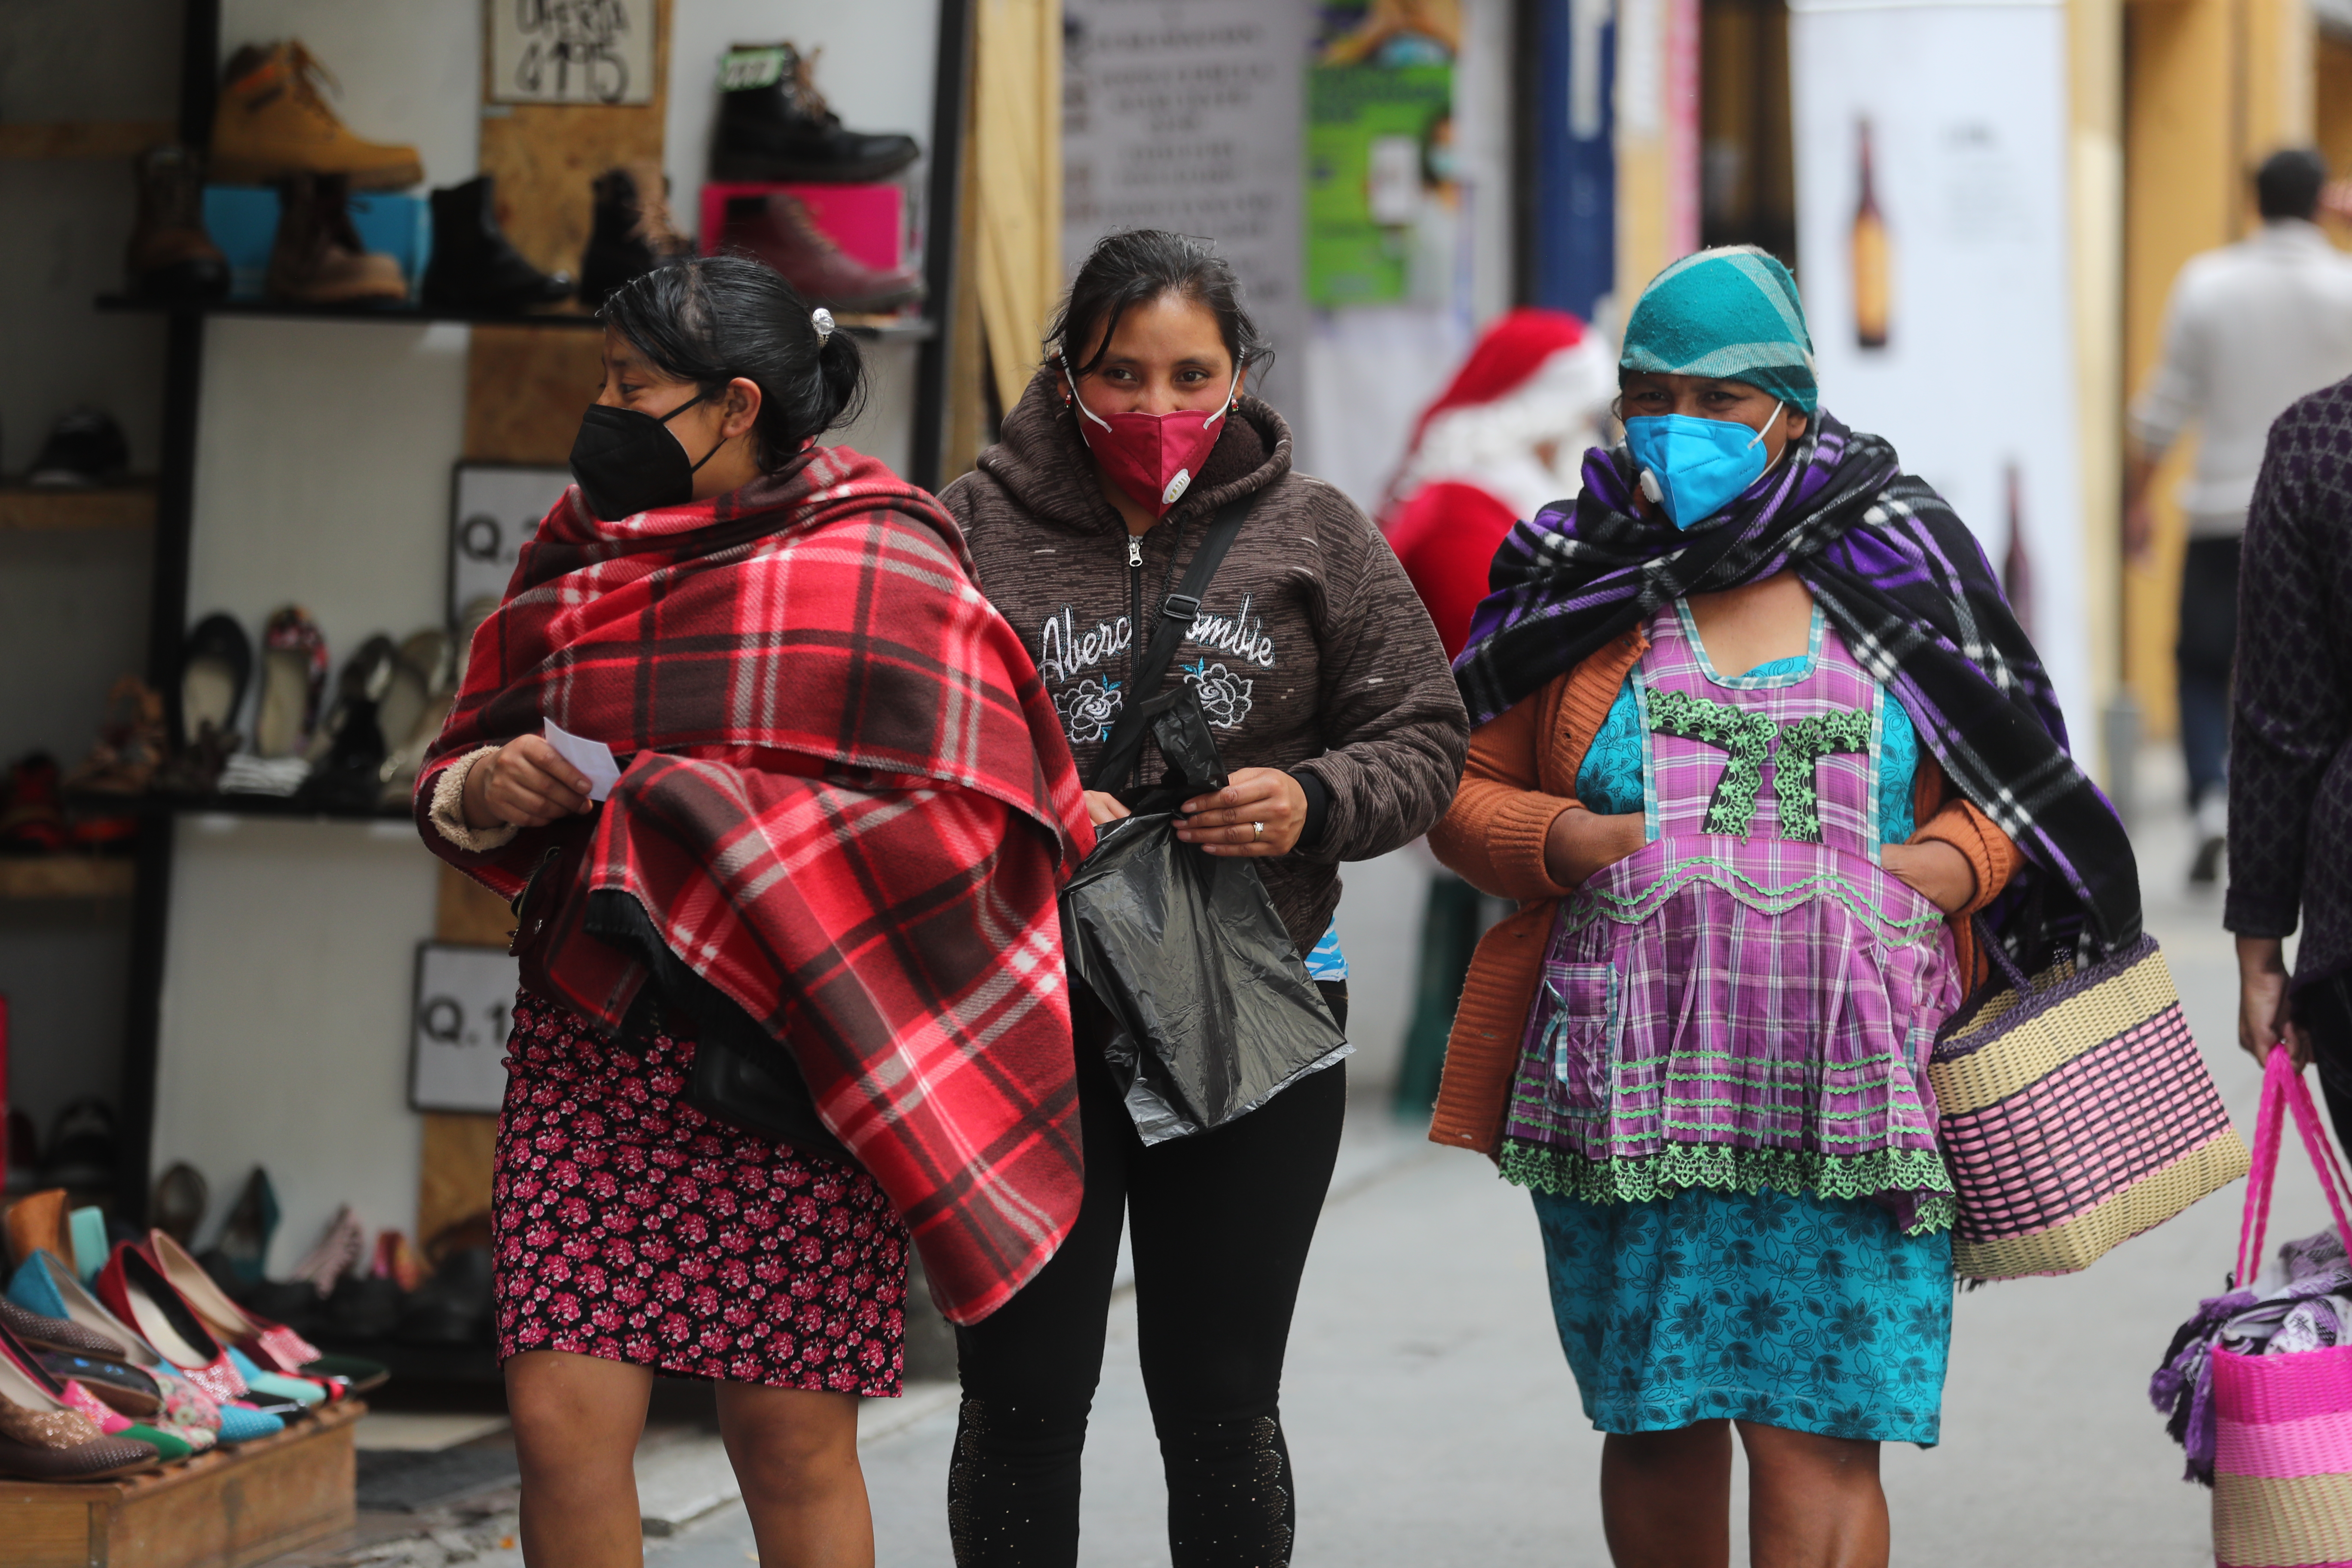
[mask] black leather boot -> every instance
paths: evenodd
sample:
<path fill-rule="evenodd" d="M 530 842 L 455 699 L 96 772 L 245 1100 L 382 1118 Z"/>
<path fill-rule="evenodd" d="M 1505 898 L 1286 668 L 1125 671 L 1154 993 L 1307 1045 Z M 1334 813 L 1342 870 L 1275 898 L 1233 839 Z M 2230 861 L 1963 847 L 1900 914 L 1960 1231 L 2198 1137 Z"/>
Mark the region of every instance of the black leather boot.
<path fill-rule="evenodd" d="M 646 161 L 611 169 L 593 182 L 595 198 L 591 238 L 583 255 L 580 297 L 592 310 L 625 283 L 691 247 L 672 226 L 667 204 L 666 179 L 657 164 Z"/>
<path fill-rule="evenodd" d="M 573 283 L 567 273 L 543 273 L 520 254 L 503 233 L 497 221 L 492 177 L 484 175 L 460 184 L 432 192 L 433 248 L 422 287 L 425 304 L 433 309 L 497 313 L 559 303 L 571 297 Z"/>
<path fill-rule="evenodd" d="M 882 180 L 915 161 L 919 143 L 905 134 L 863 134 L 844 129 L 811 80 L 814 55 L 803 56 L 789 41 L 773 45 L 735 45 L 721 62 L 721 111 L 713 144 L 711 174 L 719 181 L 859 183 Z"/>

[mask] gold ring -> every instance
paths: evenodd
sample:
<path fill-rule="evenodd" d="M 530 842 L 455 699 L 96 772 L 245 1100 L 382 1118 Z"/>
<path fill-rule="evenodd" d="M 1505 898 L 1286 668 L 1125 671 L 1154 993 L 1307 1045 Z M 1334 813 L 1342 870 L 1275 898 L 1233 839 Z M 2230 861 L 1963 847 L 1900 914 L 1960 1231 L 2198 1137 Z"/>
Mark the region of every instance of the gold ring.
<path fill-rule="evenodd" d="M 1254 840 L 1263 835 L 1263 822 L 1253 822 L 1254 834 Z"/>

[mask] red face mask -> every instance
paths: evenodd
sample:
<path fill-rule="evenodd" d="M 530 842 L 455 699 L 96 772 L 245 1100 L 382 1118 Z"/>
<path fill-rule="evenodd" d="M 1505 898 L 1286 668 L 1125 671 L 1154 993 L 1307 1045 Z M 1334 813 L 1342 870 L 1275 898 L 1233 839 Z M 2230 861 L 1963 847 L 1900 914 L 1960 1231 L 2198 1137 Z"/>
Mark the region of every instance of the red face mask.
<path fill-rule="evenodd" d="M 1187 491 L 1217 439 L 1220 423 L 1232 406 L 1240 372 L 1238 364 L 1225 401 L 1214 413 L 1186 409 L 1158 415 L 1140 412 L 1114 413 L 1107 417 L 1094 414 L 1070 386 L 1083 439 L 1115 484 L 1156 518 L 1163 516 Z"/>

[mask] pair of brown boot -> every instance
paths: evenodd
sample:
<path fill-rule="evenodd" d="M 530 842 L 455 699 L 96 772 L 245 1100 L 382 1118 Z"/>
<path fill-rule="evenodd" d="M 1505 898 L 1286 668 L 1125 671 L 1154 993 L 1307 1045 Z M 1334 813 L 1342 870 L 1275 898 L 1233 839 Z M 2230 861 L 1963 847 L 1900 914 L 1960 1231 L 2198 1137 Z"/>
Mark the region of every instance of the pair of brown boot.
<path fill-rule="evenodd" d="M 413 146 L 368 142 L 344 128 L 319 89 L 332 79 L 298 39 L 245 47 L 230 60 L 215 116 L 210 163 L 212 177 L 230 184 L 281 184 L 281 218 L 268 272 L 267 289 L 275 298 L 317 304 L 404 300 L 408 286 L 394 258 L 367 251 L 351 225 L 347 203 L 351 190 L 397 189 L 423 179 L 422 163 Z M 139 161 L 140 214 L 126 259 L 132 290 L 150 299 L 202 300 L 223 297 L 230 285 L 228 263 L 205 228 L 202 207 L 203 176 L 194 155 L 178 145 L 153 148 Z"/>

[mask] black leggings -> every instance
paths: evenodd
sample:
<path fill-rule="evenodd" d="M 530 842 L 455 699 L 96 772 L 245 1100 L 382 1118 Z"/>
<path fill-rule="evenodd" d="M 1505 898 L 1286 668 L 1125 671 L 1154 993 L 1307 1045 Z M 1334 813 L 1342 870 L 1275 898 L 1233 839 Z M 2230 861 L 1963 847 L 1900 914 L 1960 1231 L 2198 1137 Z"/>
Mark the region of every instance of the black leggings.
<path fill-rule="evenodd" d="M 1225 1128 L 1144 1148 L 1113 1087 L 1092 1031 L 1081 1025 L 1077 1058 L 1087 1184 L 1079 1219 L 1055 1257 L 1012 1301 L 976 1327 L 958 1329 L 962 1407 L 949 1484 L 949 1522 L 957 1568 L 1070 1568 L 1077 1563 L 1081 1451 L 1102 1361 L 1123 1213 L 1131 1209 L 1140 1362 L 1168 1482 L 1170 1552 L 1174 1568 L 1276 1568 L 1289 1562 L 1296 1515 L 1290 1466 L 1277 1414 L 1280 1377 L 1299 1280 L 1336 1159 L 1345 1109 L 1345 1063 L 1318 1071 Z M 1324 992 L 1344 1026 L 1345 988 L 1326 984 Z"/>

